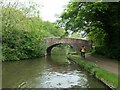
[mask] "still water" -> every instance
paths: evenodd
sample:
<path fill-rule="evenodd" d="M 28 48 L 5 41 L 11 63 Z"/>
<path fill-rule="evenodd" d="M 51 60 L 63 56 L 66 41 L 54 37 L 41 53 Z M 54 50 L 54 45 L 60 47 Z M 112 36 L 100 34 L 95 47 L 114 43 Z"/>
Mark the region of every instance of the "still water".
<path fill-rule="evenodd" d="M 104 85 L 88 73 L 80 68 L 78 65 L 74 64 L 72 64 L 67 60 L 65 55 L 51 55 L 53 56 L 39 58 L 37 59 L 27 60 L 17 61 L 3 62 L 2 66 L 3 68 L 3 74 L 2 72 L 3 77 L 2 84 L 3 88 L 106 88 L 106 86 Z"/>

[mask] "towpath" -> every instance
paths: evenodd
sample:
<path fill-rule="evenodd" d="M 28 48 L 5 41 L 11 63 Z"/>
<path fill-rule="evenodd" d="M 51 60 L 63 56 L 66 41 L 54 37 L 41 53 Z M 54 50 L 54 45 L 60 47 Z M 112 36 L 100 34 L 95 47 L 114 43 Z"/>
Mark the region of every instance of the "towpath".
<path fill-rule="evenodd" d="M 98 66 L 108 71 L 117 75 L 119 74 L 118 71 L 118 66 L 119 68 L 118 61 L 116 60 L 110 59 L 100 56 L 96 56 L 98 57 L 92 56 L 92 55 L 88 53 L 87 55 L 86 53 L 86 59 L 84 60 L 88 61 L 93 62 Z M 120 63 L 119 62 L 119 64 L 120 64 Z"/>

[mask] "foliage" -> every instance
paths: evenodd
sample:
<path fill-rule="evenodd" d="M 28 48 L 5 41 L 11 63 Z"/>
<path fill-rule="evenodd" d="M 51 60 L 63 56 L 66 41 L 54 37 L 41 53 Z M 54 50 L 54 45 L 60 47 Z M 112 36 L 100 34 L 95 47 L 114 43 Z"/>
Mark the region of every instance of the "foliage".
<path fill-rule="evenodd" d="M 41 55 L 42 54 L 41 52 L 43 47 L 40 44 L 42 38 L 41 37 L 43 36 L 41 36 L 39 31 L 37 31 L 38 27 L 34 27 L 38 25 L 35 25 L 36 23 L 30 20 L 22 14 L 23 13 L 19 11 L 12 8 L 3 8 L 2 11 L 3 16 L 2 23 L 3 24 L 2 27 L 2 39 L 3 49 L 2 47 L 3 55 L 3 60 L 17 60 L 21 59 L 30 58 Z M 36 31 L 33 30 L 37 29 L 36 30 Z M 39 19 L 38 21 L 40 22 Z M 17 18 L 16 16 L 17 14 Z M 24 22 L 24 26 L 23 24 Z"/>
<path fill-rule="evenodd" d="M 22 5 L 18 2 L 17 3 L 18 6 L 23 6 L 23 7 L 19 8 L 21 7 L 14 6 L 14 4 L 10 4 L 6 5 L 3 3 L 3 7 L 0 10 L 2 13 L 2 45 L 3 61 L 10 60 L 18 60 L 22 59 L 31 58 L 42 56 L 44 55 L 46 46 L 44 45 L 43 40 L 45 37 L 56 36 L 60 36 L 61 32 L 62 34 L 63 29 L 59 28 L 57 25 L 50 22 L 47 23 L 44 21 L 39 17 L 39 12 L 37 15 L 36 13 L 37 11 L 35 5 L 31 3 L 32 4 L 28 7 L 25 7 L 26 6 Z M 45 25 L 44 27 L 42 26 Z"/>
<path fill-rule="evenodd" d="M 59 37 L 64 33 L 64 29 L 60 28 L 57 24 L 49 22 L 50 21 L 44 21 L 42 25 L 43 25 L 43 29 L 45 30 L 46 34 L 47 37 L 48 35 L 52 37 Z"/>
<path fill-rule="evenodd" d="M 100 53 L 110 57 L 113 58 L 119 59 L 120 57 L 120 53 L 119 55 L 120 49 L 120 44 L 119 40 L 120 32 L 119 27 L 120 29 L 120 15 L 119 17 L 118 13 L 120 9 L 120 2 L 111 3 L 93 2 L 94 3 L 86 2 L 87 3 L 79 2 L 69 2 L 69 3 L 63 13 L 61 14 L 60 19 L 58 22 L 59 25 L 63 27 L 65 27 L 66 32 L 69 33 L 70 30 L 74 32 L 80 32 L 84 31 L 85 32 L 84 35 L 88 38 L 93 41 L 93 45 L 94 45 L 98 48 L 100 48 L 101 49 L 97 52 L 101 52 Z"/>
<path fill-rule="evenodd" d="M 71 34 L 69 37 L 74 38 L 80 38 L 80 34 L 76 33 Z"/>
<path fill-rule="evenodd" d="M 57 45 L 57 46 L 53 48 L 52 53 L 53 54 L 57 55 L 55 54 L 59 55 L 57 54 L 62 55 L 67 55 L 71 53 L 72 51 L 73 53 L 73 51 L 72 47 L 67 44 L 61 44 Z M 59 51 L 59 52 L 58 53 L 58 51 Z"/>

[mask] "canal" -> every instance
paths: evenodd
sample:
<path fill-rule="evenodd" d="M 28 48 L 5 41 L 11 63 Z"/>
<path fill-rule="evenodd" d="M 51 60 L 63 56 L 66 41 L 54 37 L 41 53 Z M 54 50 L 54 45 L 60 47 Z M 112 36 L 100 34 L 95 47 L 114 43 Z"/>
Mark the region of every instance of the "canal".
<path fill-rule="evenodd" d="M 106 86 L 95 78 L 88 73 L 77 65 L 75 64 L 70 63 L 67 59 L 65 55 L 50 55 L 52 56 L 39 58 L 37 59 L 25 60 L 17 61 L 3 62 L 2 67 L 3 67 L 2 74 L 3 78 L 2 83 L 3 88 L 106 88 Z"/>

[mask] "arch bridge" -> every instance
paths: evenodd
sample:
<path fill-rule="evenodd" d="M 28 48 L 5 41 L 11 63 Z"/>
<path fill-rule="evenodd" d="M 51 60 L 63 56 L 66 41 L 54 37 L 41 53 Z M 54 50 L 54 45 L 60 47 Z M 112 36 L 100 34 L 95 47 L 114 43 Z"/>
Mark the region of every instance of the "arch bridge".
<path fill-rule="evenodd" d="M 76 52 L 80 52 L 81 45 L 82 47 L 84 45 L 86 49 L 86 50 L 90 50 L 92 46 L 91 42 L 89 40 L 85 40 L 78 38 L 60 38 L 54 37 L 52 38 L 47 38 L 46 37 L 45 42 L 47 45 L 46 54 L 48 55 L 52 54 L 51 53 L 52 48 L 60 44 L 66 44 L 72 47 L 74 51 L 75 50 Z"/>

